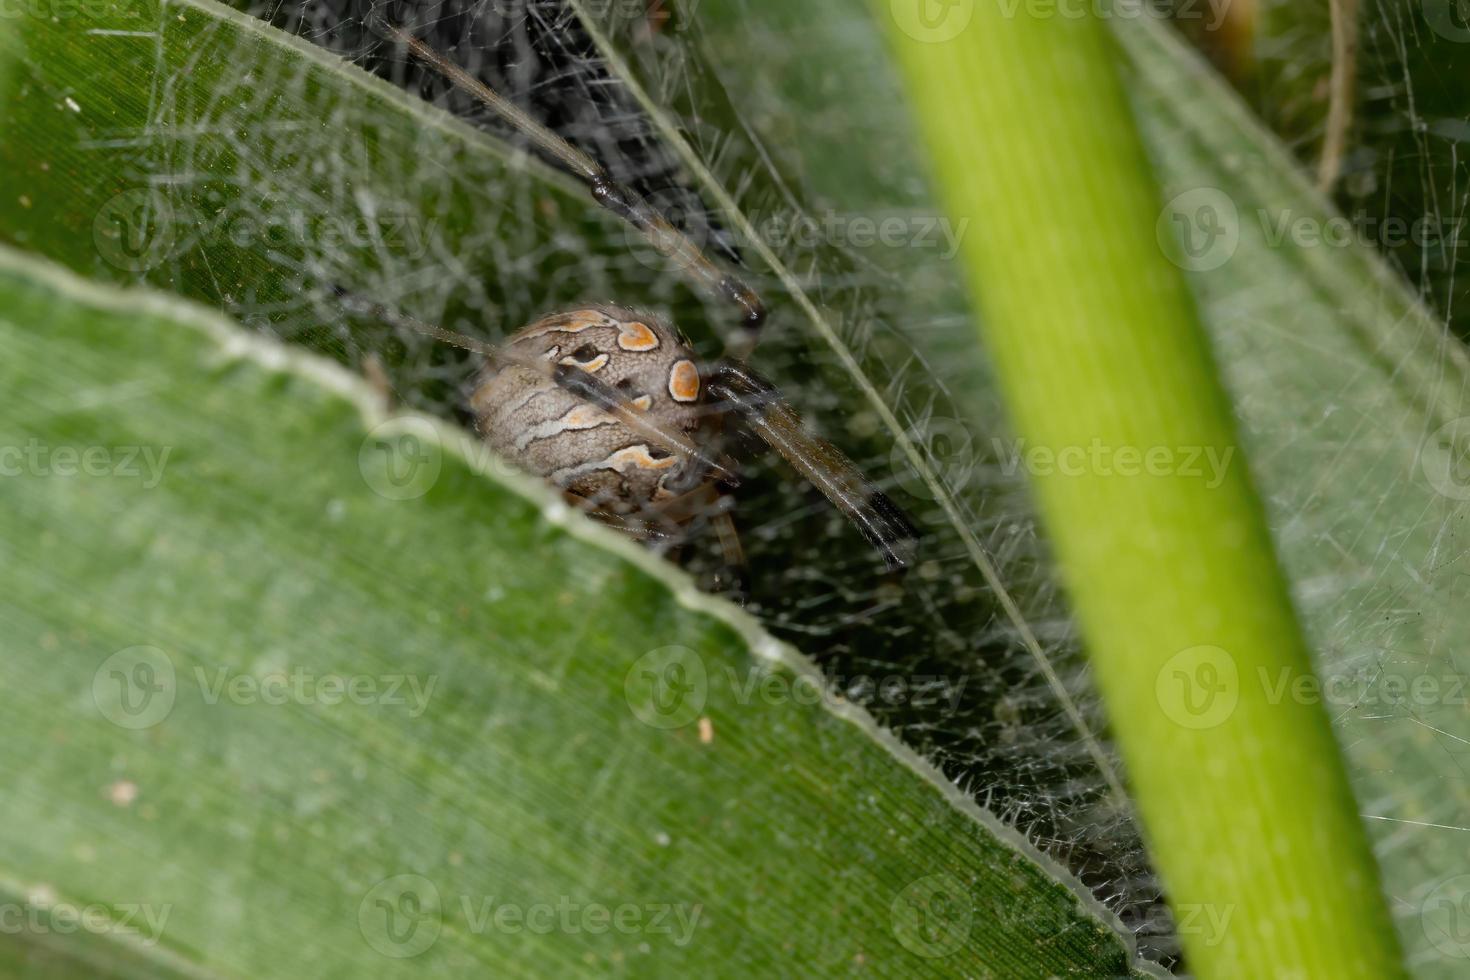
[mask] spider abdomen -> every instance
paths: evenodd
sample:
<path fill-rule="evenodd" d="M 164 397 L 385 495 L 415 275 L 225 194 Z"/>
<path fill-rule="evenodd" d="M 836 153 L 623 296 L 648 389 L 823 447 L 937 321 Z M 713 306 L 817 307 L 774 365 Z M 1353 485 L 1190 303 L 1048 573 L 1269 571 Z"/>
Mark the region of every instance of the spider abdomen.
<path fill-rule="evenodd" d="M 511 336 L 501 348 L 507 354 L 502 365 L 488 364 L 470 400 L 480 434 L 494 450 L 526 470 L 607 511 L 627 514 L 676 495 L 668 488 L 683 459 L 553 378 L 557 367 L 581 369 L 616 393 L 627 406 L 661 427 L 695 439 L 706 421 L 700 409 L 703 393 L 699 371 L 686 341 L 669 325 L 655 317 L 614 306 L 594 306 L 546 315 Z"/>

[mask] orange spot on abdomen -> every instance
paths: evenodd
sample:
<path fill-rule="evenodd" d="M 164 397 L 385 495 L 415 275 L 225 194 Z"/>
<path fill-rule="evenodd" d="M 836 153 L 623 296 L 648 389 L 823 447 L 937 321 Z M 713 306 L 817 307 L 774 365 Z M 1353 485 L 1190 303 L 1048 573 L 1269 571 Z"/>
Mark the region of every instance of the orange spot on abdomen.
<path fill-rule="evenodd" d="M 670 372 L 668 386 L 670 395 L 678 402 L 692 402 L 698 399 L 700 391 L 700 380 L 698 370 L 693 362 L 683 358 L 675 363 Z"/>
<path fill-rule="evenodd" d="M 656 349 L 659 344 L 659 339 L 652 329 L 644 323 L 639 321 L 619 322 L 619 330 L 618 345 L 623 350 L 640 352 Z"/>

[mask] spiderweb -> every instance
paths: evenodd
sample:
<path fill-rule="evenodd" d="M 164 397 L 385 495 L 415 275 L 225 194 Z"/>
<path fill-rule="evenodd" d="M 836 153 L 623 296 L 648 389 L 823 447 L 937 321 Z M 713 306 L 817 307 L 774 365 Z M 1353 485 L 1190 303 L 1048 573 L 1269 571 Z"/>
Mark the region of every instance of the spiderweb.
<path fill-rule="evenodd" d="M 147 207 L 169 209 L 178 235 L 131 272 L 222 306 L 243 322 L 332 356 L 377 381 L 392 402 L 462 421 L 476 359 L 378 313 L 397 312 L 493 342 L 540 313 L 582 300 L 611 300 L 668 313 L 706 358 L 718 357 L 737 317 L 729 303 L 703 295 L 480 106 L 383 38 L 380 21 L 398 22 L 601 162 L 757 288 L 771 310 L 770 324 L 752 360 L 818 431 L 840 446 L 922 525 L 922 560 L 905 576 L 894 576 L 827 501 L 754 443 L 733 448 L 745 459 L 735 515 L 750 565 L 750 609 L 772 630 L 818 660 L 833 684 L 1085 882 L 1136 934 L 1142 952 L 1170 964 L 1178 953 L 1171 923 L 1118 786 L 1121 778 L 1069 619 L 1046 560 L 954 258 L 964 227 L 949 223 L 933 205 L 898 87 L 870 26 L 866 6 L 836 1 L 762 20 L 737 6 L 594 3 L 581 9 L 539 0 L 405 4 L 339 0 L 309 4 L 241 2 L 241 9 L 381 78 L 377 96 L 348 104 L 317 90 L 302 59 L 242 57 L 223 32 L 194 41 L 187 70 L 163 74 L 147 97 L 151 130 L 187 136 L 114 147 L 122 180 L 148 185 Z M 404 91 L 441 108 L 405 143 L 383 107 Z M 678 555 L 694 574 L 707 577 L 718 558 L 707 534 Z M 823 52 L 837 44 L 844 74 L 834 87 Z"/>
<path fill-rule="evenodd" d="M 769 627 L 818 659 L 835 685 L 943 768 L 956 782 L 1070 868 L 1135 929 L 1144 951 L 1167 961 L 1175 952 L 1171 929 L 1128 813 L 1117 804 L 1117 763 L 1094 734 L 1102 725 L 1069 624 L 1045 567 L 989 379 L 977 365 L 972 321 L 952 258 L 963 228 L 951 225 L 930 204 L 918 160 L 899 117 L 871 119 L 874 100 L 902 105 L 894 78 L 883 77 L 862 104 L 875 148 L 864 161 L 844 160 L 844 146 L 863 125 L 839 98 L 812 106 L 811 133 L 782 132 L 796 120 L 785 87 L 799 88 L 813 38 L 799 28 L 774 26 L 760 44 L 762 73 L 727 84 L 718 74 L 746 56 L 718 34 L 740 11 L 683 18 L 635 5 L 593 7 L 585 23 L 560 3 L 273 7 L 253 11 L 516 143 L 484 109 L 373 35 L 371 18 L 388 14 L 595 157 L 728 263 L 738 263 L 772 308 L 772 322 L 754 359 L 817 428 L 842 446 L 925 526 L 923 562 L 903 580 L 883 575 L 873 556 L 818 495 L 759 454 L 746 466 L 736 515 L 751 566 L 751 608 Z M 706 354 L 716 354 L 733 311 L 695 294 L 624 235 L 627 255 L 596 249 L 583 265 L 635 280 L 614 294 L 612 280 L 556 281 L 540 256 L 506 257 L 535 284 L 505 279 L 505 241 L 487 242 L 487 255 L 461 255 L 431 275 L 435 291 L 475 293 L 474 275 L 497 277 L 502 294 L 540 288 L 544 298 L 518 304 L 525 310 L 610 294 L 631 303 L 668 306 Z M 733 203 L 745 226 L 708 202 L 671 145 L 680 141 Z M 875 393 L 920 451 L 941 493 L 895 447 L 894 434 L 871 404 Z M 484 330 L 486 303 L 474 298 L 431 315 L 461 317 L 460 329 Z M 838 340 L 835 345 L 804 321 L 792 283 Z M 397 393 L 414 403 L 418 362 L 406 356 Z M 1004 603 L 975 562 L 979 550 L 1004 584 Z M 782 266 L 780 277 L 759 261 L 751 231 Z M 436 385 L 422 407 L 456 411 Z M 405 276 L 374 287 L 377 297 L 401 295 Z M 854 359 L 870 388 L 863 392 L 838 355 Z M 707 551 L 684 556 L 696 571 L 711 559 Z M 484 190 L 503 202 L 514 187 Z"/>

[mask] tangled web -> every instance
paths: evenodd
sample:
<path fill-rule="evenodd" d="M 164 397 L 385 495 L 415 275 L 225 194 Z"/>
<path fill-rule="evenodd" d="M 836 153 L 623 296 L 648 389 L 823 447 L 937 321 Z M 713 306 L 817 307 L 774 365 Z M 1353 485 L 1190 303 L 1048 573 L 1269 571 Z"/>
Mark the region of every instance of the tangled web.
<path fill-rule="evenodd" d="M 749 563 L 749 607 L 770 629 L 819 661 L 834 685 L 1073 873 L 1133 929 L 1145 956 L 1176 962 L 1174 930 L 1145 857 L 1071 623 L 1047 560 L 974 327 L 954 253 L 965 230 L 935 209 L 893 78 L 862 6 L 805 12 L 778 28 L 735 8 L 604 3 L 578 9 L 544 0 L 487 0 L 416 4 L 334 1 L 307 5 L 244 3 L 245 10 L 380 77 L 374 96 L 343 102 L 310 81 L 319 64 L 232 48 L 229 34 L 193 47 L 191 69 L 152 97 L 152 129 L 209 136 L 147 143 L 134 165 L 212 240 L 208 252 L 181 241 L 150 274 L 224 306 L 240 320 L 333 356 L 376 379 L 395 402 L 462 421 L 476 358 L 380 314 L 387 310 L 492 342 L 544 312 L 582 300 L 609 300 L 666 313 L 708 358 L 718 356 L 736 321 L 731 304 L 703 294 L 490 112 L 383 36 L 383 21 L 401 25 L 601 162 L 763 294 L 771 319 L 752 361 L 808 419 L 914 516 L 924 535 L 918 565 L 896 577 L 813 488 L 748 445 L 735 515 Z M 712 568 L 715 550 L 697 540 L 678 557 L 698 575 Z M 386 86 L 405 90 L 442 109 L 406 116 Z"/>

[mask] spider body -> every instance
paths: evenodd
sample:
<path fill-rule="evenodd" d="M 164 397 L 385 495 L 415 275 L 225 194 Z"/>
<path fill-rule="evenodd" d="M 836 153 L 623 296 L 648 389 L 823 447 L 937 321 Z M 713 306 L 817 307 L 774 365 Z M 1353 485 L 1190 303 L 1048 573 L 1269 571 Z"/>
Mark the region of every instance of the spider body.
<path fill-rule="evenodd" d="M 511 336 L 501 347 L 501 359 L 487 363 L 470 401 L 480 435 L 502 456 L 605 513 L 621 515 L 644 514 L 684 492 L 690 468 L 677 452 L 555 379 L 553 366 L 583 372 L 615 391 L 630 410 L 644 416 L 652 426 L 685 436 L 695 444 L 706 444 L 719 429 L 720 418 L 705 406 L 706 391 L 692 350 L 676 329 L 659 318 L 611 305 L 594 305 L 546 315 Z"/>
<path fill-rule="evenodd" d="M 910 521 L 841 451 L 812 433 L 774 387 L 745 365 L 767 313 L 756 291 L 717 264 L 634 190 L 615 182 L 599 164 L 426 44 L 399 28 L 385 23 L 382 31 L 478 100 L 584 182 L 596 202 L 635 228 L 691 280 L 740 311 L 740 336 L 727 340 L 725 358 L 701 368 L 683 336 L 669 322 L 619 306 L 591 304 L 543 316 L 494 347 L 434 325 L 412 322 L 413 329 L 485 356 L 486 362 L 470 400 L 477 427 L 492 449 L 529 472 L 555 484 L 590 510 L 637 535 L 678 538 L 698 513 L 709 513 L 730 564 L 737 568 L 744 559 L 722 491 L 739 482 L 720 448 L 727 418 L 755 435 L 825 496 L 867 538 L 891 569 L 910 563 L 919 534 Z"/>

